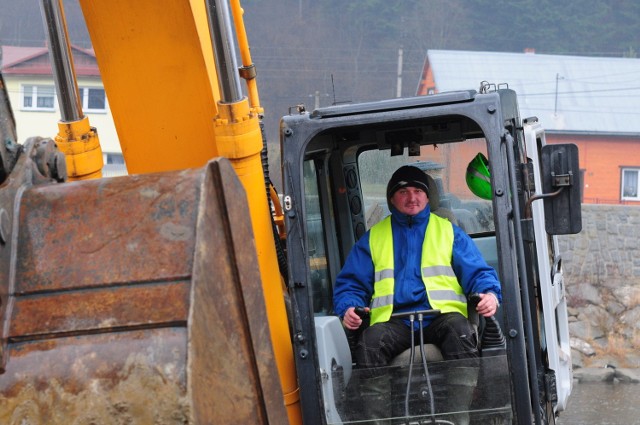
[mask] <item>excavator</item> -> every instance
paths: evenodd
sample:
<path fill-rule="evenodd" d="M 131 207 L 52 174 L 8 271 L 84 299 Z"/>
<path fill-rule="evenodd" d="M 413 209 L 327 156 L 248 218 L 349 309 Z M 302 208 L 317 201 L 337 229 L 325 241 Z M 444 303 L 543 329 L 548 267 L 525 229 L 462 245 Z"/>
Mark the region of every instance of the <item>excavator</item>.
<path fill-rule="evenodd" d="M 1 322 L 0 423 L 13 425 L 110 424 L 554 424 L 571 395 L 572 375 L 564 281 L 557 236 L 581 231 L 579 154 L 574 144 L 546 144 L 543 127 L 535 117 L 520 118 L 516 93 L 505 84 L 481 83 L 480 88 L 424 96 L 335 105 L 308 111 L 301 103 L 280 122 L 282 192 L 278 194 L 270 181 L 260 100 L 239 0 L 183 0 L 167 2 L 148 0 L 80 0 L 127 167 L 127 176 L 103 178 L 99 132 L 81 111 L 62 0 L 40 0 L 61 115 L 57 135 L 36 135 L 19 141 L 5 83 L 0 79 L 0 312 Z M 388 214 L 384 185 L 393 171 L 403 164 L 413 164 L 429 175 L 430 210 L 464 228 L 501 280 L 503 300 L 494 320 L 472 318 L 481 338 L 478 372 L 465 403 L 453 404 L 458 388 L 448 372 L 462 365 L 438 357 L 438 348 L 418 341 L 408 357 L 395 361 L 386 368 L 393 384 L 388 418 L 370 418 L 356 386 L 362 371 L 351 357 L 350 341 L 332 306 L 333 283 L 352 246 L 373 224 Z"/>

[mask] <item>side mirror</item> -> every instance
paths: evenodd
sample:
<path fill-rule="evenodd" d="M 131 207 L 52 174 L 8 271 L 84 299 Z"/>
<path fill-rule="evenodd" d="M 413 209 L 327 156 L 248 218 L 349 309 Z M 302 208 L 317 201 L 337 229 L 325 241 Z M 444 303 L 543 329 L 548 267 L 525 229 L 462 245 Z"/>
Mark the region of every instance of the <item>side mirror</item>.
<path fill-rule="evenodd" d="M 545 225 L 547 233 L 554 235 L 579 233 L 582 229 L 581 212 L 581 189 L 578 149 L 575 144 L 555 144 L 543 146 L 541 155 L 542 161 L 542 188 L 544 195 Z"/>

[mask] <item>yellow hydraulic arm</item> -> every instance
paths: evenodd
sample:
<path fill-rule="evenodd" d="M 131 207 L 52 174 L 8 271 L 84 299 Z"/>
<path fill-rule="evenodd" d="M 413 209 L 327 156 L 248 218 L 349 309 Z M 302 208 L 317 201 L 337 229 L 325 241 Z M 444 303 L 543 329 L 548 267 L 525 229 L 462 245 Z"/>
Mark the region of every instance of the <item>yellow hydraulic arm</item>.
<path fill-rule="evenodd" d="M 262 141 L 258 118 L 260 109 L 251 66 L 245 64 L 245 74 L 249 76 L 249 89 L 253 105 L 241 93 L 232 45 L 227 1 L 203 0 L 160 2 L 153 0 L 80 0 L 81 5 L 96 55 L 128 171 L 133 174 L 200 167 L 213 157 L 222 156 L 229 159 L 247 194 L 274 353 L 276 358 L 290 423 L 301 423 L 295 371 L 281 278 L 278 269 L 269 207 L 260 157 Z M 250 62 L 239 2 L 234 0 L 233 8 L 244 60 Z"/>
<path fill-rule="evenodd" d="M 55 138 L 58 147 L 66 156 L 67 172 L 70 180 L 81 180 L 101 177 L 103 162 L 102 153 L 96 129 L 90 126 L 88 117 L 84 117 L 74 70 L 69 39 L 67 32 L 64 11 L 61 0 L 41 0 L 41 9 L 49 42 L 49 50 L 54 78 L 56 83 L 61 114 L 61 119 L 58 124 L 59 131 Z"/>

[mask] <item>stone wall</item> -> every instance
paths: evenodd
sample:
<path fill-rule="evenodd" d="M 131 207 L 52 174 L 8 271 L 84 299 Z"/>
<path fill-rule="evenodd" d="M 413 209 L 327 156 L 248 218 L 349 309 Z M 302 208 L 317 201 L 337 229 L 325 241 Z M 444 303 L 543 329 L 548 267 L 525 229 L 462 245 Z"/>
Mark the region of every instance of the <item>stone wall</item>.
<path fill-rule="evenodd" d="M 583 230 L 580 234 L 559 236 L 570 316 L 570 332 L 574 367 L 640 367 L 640 208 L 631 206 L 609 205 L 582 205 Z"/>
<path fill-rule="evenodd" d="M 583 230 L 579 234 L 559 237 L 564 260 L 564 267 L 565 275 L 570 278 L 571 282 L 610 286 L 640 285 L 640 208 L 633 206 L 609 205 L 582 205 Z"/>

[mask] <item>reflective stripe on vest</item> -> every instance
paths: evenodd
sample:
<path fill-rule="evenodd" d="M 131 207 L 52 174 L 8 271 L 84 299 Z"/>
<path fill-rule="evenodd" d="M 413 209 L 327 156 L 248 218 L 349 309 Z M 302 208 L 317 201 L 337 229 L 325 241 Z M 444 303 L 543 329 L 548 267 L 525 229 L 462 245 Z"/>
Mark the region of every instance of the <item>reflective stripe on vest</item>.
<path fill-rule="evenodd" d="M 467 317 L 466 298 L 451 266 L 453 247 L 453 228 L 450 222 L 431 213 L 422 247 L 421 266 L 423 282 L 425 286 L 429 302 L 432 308 L 439 309 L 444 313 L 449 312 L 458 312 Z M 369 242 L 374 268 L 374 292 L 371 303 L 371 324 L 388 321 L 393 311 L 394 287 L 394 259 L 391 217 L 389 216 L 371 228 Z"/>

